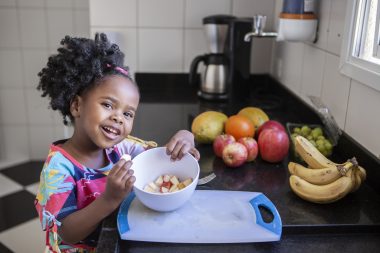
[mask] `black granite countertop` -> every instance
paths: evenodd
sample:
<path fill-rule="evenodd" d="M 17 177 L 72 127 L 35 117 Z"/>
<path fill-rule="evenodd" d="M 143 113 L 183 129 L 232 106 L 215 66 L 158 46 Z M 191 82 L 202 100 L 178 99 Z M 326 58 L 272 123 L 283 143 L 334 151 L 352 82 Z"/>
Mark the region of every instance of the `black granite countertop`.
<path fill-rule="evenodd" d="M 359 190 L 334 203 L 322 205 L 304 201 L 295 195 L 290 189 L 288 181 L 289 175 L 287 168 L 288 162 L 295 159 L 292 151 L 281 163 L 271 164 L 263 161 L 259 158 L 252 163 L 248 163 L 237 169 L 230 169 L 225 166 L 220 158 L 214 156 L 211 145 L 198 145 L 201 155 L 200 163 L 201 171 L 201 177 L 213 171 L 218 177 L 205 186 L 198 186 L 198 189 L 213 189 L 262 192 L 271 200 L 276 207 L 282 219 L 283 233 L 280 242 L 229 244 L 176 244 L 124 241 L 119 239 L 116 223 L 115 213 L 105 220 L 98 246 L 98 252 L 212 252 L 305 252 L 374 252 L 380 248 L 380 187 L 378 183 L 380 179 L 380 161 L 347 134 L 343 133 L 331 159 L 337 162 L 343 162 L 349 158 L 355 156 L 360 164 L 366 169 L 368 178 Z M 192 87 L 187 84 L 187 75 L 182 74 L 164 75 L 157 74 L 145 75 L 137 75 L 136 80 L 140 86 L 141 104 L 166 104 L 169 108 L 184 104 L 191 105 L 192 109 L 187 111 L 187 120 L 182 127 L 189 129 L 192 119 L 201 112 L 207 110 L 218 110 L 230 115 L 237 113 L 244 106 L 259 106 L 268 114 L 270 118 L 282 122 L 321 124 L 319 117 L 309 106 L 296 97 L 283 86 L 268 76 L 253 76 L 249 93 L 245 98 L 233 99 L 226 101 L 206 101 L 198 99 L 196 92 L 196 87 Z"/>

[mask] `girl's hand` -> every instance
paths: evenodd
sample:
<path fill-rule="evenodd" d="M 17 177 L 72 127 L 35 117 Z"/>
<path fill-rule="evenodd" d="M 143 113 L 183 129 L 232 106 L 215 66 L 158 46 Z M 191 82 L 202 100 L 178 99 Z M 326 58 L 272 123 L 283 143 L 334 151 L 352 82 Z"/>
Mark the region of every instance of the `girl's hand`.
<path fill-rule="evenodd" d="M 106 188 L 103 194 L 103 196 L 108 202 L 112 204 L 119 205 L 126 196 L 128 194 L 131 192 L 133 185 L 136 179 L 133 175 L 134 172 L 130 168 L 132 164 L 132 161 L 127 161 L 121 158 L 113 167 L 108 175 L 107 179 Z"/>
<path fill-rule="evenodd" d="M 186 130 L 180 130 L 175 134 L 165 146 L 166 146 L 166 150 L 168 155 L 170 155 L 172 160 L 180 160 L 186 153 L 190 153 L 191 154 L 198 160 L 200 159 L 200 155 L 199 151 L 195 148 L 194 139 L 194 135 L 190 132 Z"/>

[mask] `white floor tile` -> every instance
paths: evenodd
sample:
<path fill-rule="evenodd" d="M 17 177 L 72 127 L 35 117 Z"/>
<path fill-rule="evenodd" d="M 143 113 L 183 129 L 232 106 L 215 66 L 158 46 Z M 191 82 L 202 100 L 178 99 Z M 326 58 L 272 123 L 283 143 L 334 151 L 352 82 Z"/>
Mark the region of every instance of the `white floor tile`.
<path fill-rule="evenodd" d="M 0 197 L 10 194 L 23 189 L 22 185 L 21 185 L 5 176 L 1 174 L 0 175 Z"/>
<path fill-rule="evenodd" d="M 40 222 L 38 218 L 29 221 L 21 224 L 10 229 L 0 233 L 0 242 L 13 251 L 19 253 L 44 252 L 45 246 L 45 233 L 46 232 L 42 231 Z"/>
<path fill-rule="evenodd" d="M 36 183 L 26 186 L 26 190 L 34 195 L 36 195 L 38 189 L 39 183 L 38 181 L 37 183 Z"/>

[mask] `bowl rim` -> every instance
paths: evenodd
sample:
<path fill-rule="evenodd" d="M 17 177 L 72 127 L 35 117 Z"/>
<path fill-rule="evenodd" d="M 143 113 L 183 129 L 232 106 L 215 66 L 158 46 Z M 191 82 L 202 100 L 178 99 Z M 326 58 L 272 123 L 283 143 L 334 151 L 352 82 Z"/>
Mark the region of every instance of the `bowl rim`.
<path fill-rule="evenodd" d="M 184 155 L 186 156 L 190 156 L 196 163 L 197 165 L 197 174 L 192 180 L 191 184 L 177 191 L 173 192 L 162 193 L 158 192 L 148 192 L 143 189 L 144 188 L 139 187 L 134 184 L 133 187 L 133 188 L 141 191 L 145 193 L 150 195 L 165 196 L 169 196 L 183 191 L 194 184 L 196 184 L 198 180 L 194 180 L 197 179 L 198 179 L 200 174 L 200 166 L 198 160 L 188 152 Z M 132 161 L 136 158 L 141 154 L 148 152 L 155 149 L 166 149 L 166 147 L 155 147 L 140 153 L 140 154 L 133 158 Z M 183 159 L 184 157 L 180 158 Z"/>

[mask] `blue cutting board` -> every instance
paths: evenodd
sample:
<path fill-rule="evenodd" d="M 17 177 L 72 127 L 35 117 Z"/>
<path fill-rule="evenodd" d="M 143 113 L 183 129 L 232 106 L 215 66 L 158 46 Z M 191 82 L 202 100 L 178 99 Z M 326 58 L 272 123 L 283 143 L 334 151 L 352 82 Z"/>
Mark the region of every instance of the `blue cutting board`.
<path fill-rule="evenodd" d="M 276 241 L 280 240 L 282 231 L 282 224 L 280 216 L 277 210 L 273 204 L 264 194 L 256 192 L 232 191 L 206 190 L 196 190 L 190 200 L 183 207 L 171 212 L 156 212 L 144 206 L 132 193 L 125 199 L 120 207 L 117 219 L 118 228 L 121 239 L 126 240 L 158 242 L 185 243 L 236 243 L 255 242 Z M 259 210 L 260 205 L 264 207 L 272 213 L 274 218 L 270 223 L 266 223 L 263 219 Z"/>

